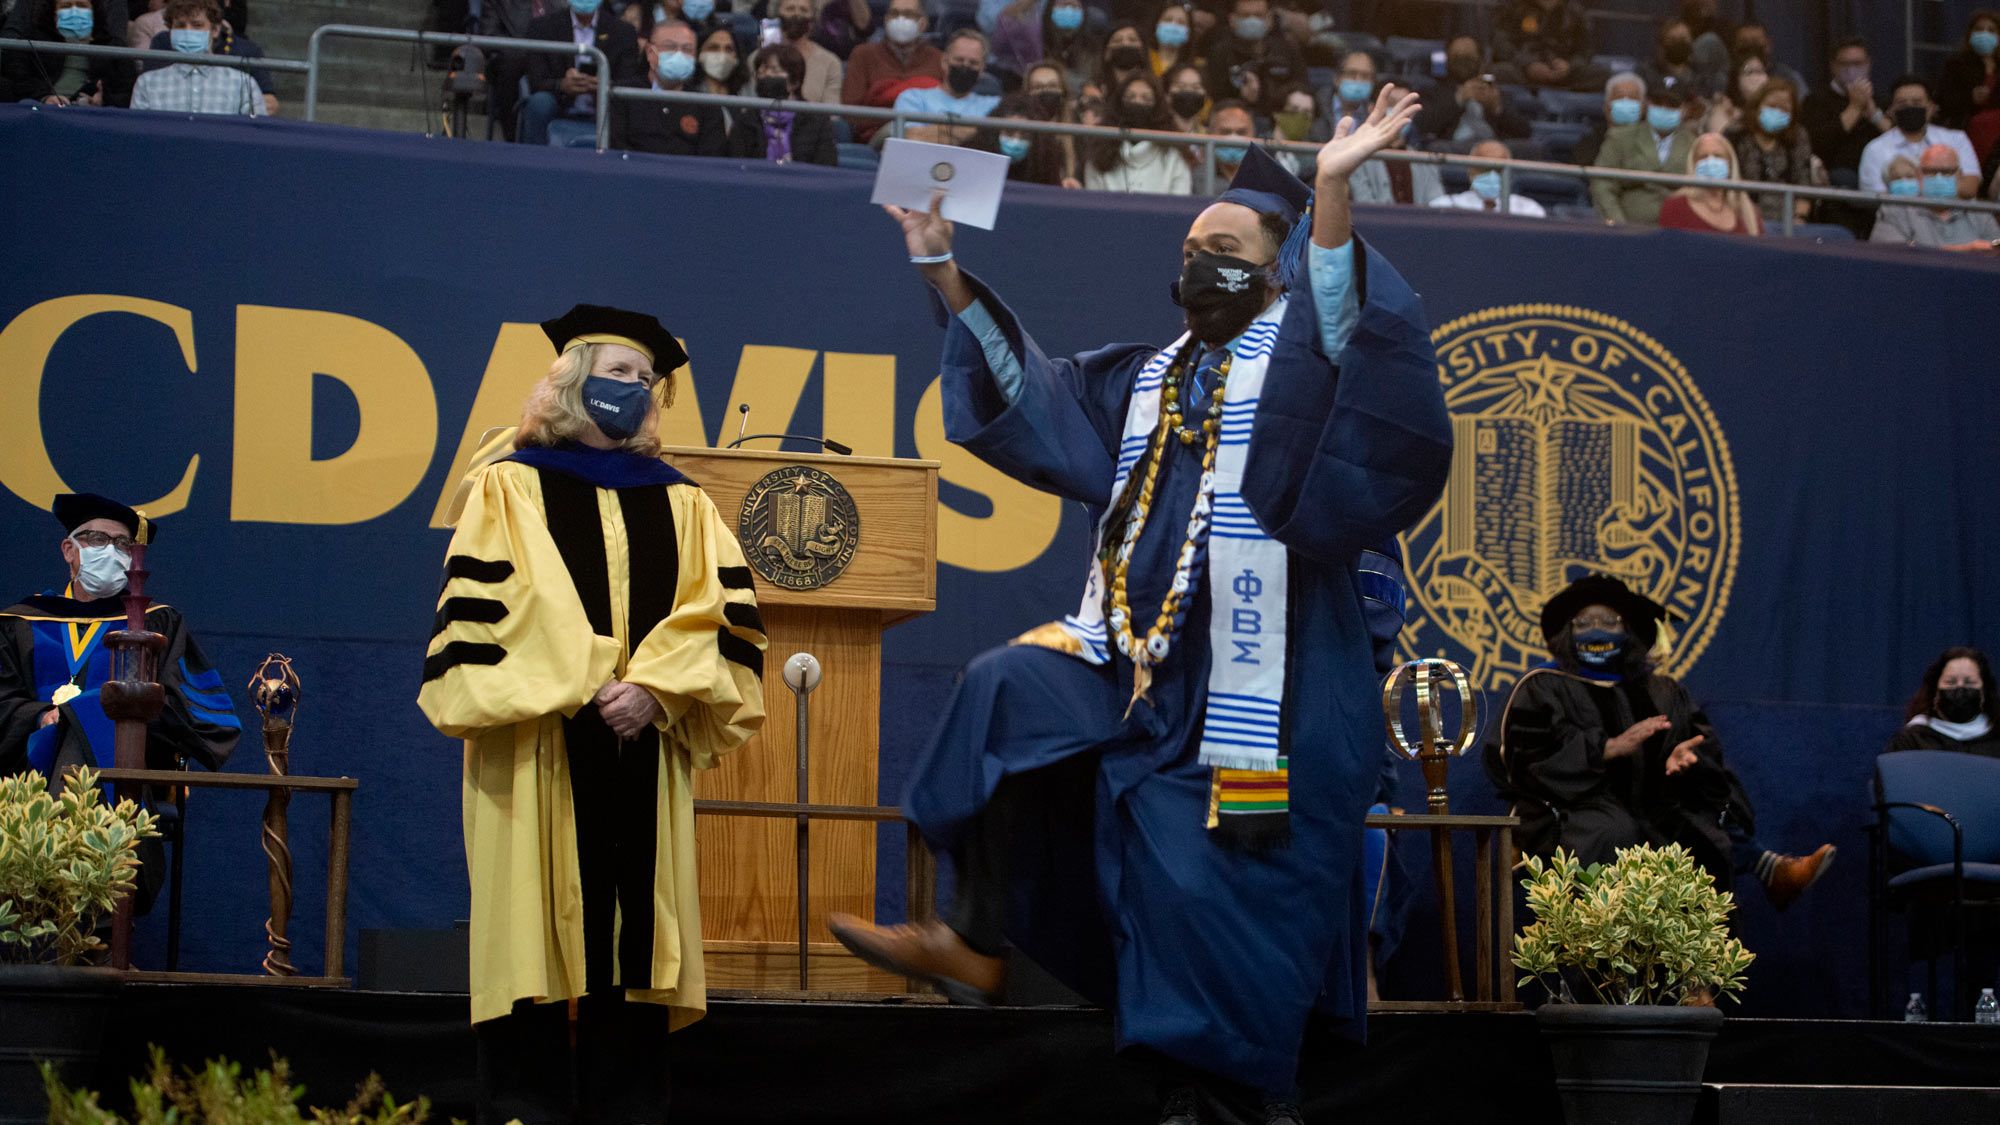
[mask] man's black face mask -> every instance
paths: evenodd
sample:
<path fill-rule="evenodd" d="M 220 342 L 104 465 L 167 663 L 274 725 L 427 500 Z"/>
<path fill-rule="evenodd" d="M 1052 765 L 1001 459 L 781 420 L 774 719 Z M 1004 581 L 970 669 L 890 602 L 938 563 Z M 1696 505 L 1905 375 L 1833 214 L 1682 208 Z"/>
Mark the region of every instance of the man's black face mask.
<path fill-rule="evenodd" d="M 1221 345 L 1241 334 L 1264 309 L 1271 286 L 1269 265 L 1207 251 L 1195 251 L 1184 263 L 1181 278 L 1169 288 L 1175 302 L 1186 310 L 1186 323 L 1192 336 L 1205 345 Z"/>

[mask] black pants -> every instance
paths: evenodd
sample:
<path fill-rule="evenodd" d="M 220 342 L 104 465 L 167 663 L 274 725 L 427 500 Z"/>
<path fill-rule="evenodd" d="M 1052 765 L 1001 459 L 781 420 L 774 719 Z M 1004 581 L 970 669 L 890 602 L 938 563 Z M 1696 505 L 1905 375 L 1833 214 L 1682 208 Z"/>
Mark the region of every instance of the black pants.
<path fill-rule="evenodd" d="M 518 1118 L 524 1125 L 656 1125 L 667 1120 L 670 1089 L 668 1010 L 658 1005 L 626 1001 L 616 993 L 581 998 L 573 1045 L 568 1005 L 518 1002 L 511 1014 L 476 1025 L 479 1080 L 478 1125 L 499 1125 Z"/>
<path fill-rule="evenodd" d="M 500 51 L 487 56 L 486 71 L 488 82 L 488 113 L 504 138 L 510 141 L 514 139 L 517 112 L 520 101 L 520 82 L 525 76 L 527 61 L 522 51 Z"/>

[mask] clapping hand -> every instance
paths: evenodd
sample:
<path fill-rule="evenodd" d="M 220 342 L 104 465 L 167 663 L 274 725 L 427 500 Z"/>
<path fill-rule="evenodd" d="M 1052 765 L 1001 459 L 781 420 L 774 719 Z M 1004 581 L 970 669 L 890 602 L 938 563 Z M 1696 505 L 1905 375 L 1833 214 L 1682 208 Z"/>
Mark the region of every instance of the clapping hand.
<path fill-rule="evenodd" d="M 1403 91 L 1392 84 L 1383 88 L 1366 120 L 1357 125 L 1352 117 L 1343 117 L 1336 128 L 1333 138 L 1324 145 L 1317 156 L 1317 179 L 1323 183 L 1331 180 L 1344 182 L 1364 161 L 1392 145 L 1414 118 L 1419 109 L 1419 95 L 1413 91 Z"/>
<path fill-rule="evenodd" d="M 1705 736 L 1696 735 L 1677 745 L 1671 752 L 1665 764 L 1665 772 L 1667 776 L 1673 776 L 1694 765 L 1699 761 L 1695 748 L 1703 741 Z"/>

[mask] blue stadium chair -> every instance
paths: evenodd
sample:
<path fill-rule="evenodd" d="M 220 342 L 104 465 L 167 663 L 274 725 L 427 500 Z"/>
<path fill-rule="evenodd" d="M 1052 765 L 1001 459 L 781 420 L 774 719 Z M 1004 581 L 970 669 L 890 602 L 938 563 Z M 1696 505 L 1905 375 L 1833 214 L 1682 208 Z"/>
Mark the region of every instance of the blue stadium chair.
<path fill-rule="evenodd" d="M 1820 243 L 1855 242 L 1855 236 L 1851 229 L 1843 225 L 1823 223 L 1796 223 L 1793 229 L 1792 238 L 1807 238 Z"/>
<path fill-rule="evenodd" d="M 1392 36 L 1384 42 L 1383 49 L 1389 61 L 1389 72 L 1397 76 L 1430 78 L 1431 64 L 1433 52 L 1445 50 L 1445 44 L 1443 40 L 1420 39 Z"/>
<path fill-rule="evenodd" d="M 548 143 L 549 147 L 578 148 L 596 148 L 596 128 L 594 120 L 558 117 L 552 120 L 549 125 Z"/>
<path fill-rule="evenodd" d="M 1604 101 L 1600 93 L 1591 92 L 1562 91 L 1543 87 L 1537 96 L 1542 111 L 1537 116 L 1544 120 L 1568 122 L 1592 122 L 1602 118 Z"/>
<path fill-rule="evenodd" d="M 1563 204 L 1549 210 L 1550 218 L 1580 222 L 1601 223 L 1602 219 L 1596 212 L 1594 207 L 1587 204 Z"/>
<path fill-rule="evenodd" d="M 875 171 L 879 165 L 878 154 L 868 145 L 849 143 L 837 143 L 837 166 L 841 168 L 871 172 Z"/>
<path fill-rule="evenodd" d="M 1379 55 L 1383 52 L 1384 44 L 1379 36 L 1357 31 L 1345 31 L 1336 33 L 1344 51 L 1364 50 Z"/>
<path fill-rule="evenodd" d="M 1544 116 L 1544 107 L 1535 92 L 1523 86 L 1502 84 L 1498 88 L 1505 110 L 1517 116 L 1531 120 Z"/>
<path fill-rule="evenodd" d="M 1550 211 L 1569 206 L 1588 206 L 1587 183 L 1579 176 L 1569 176 L 1549 173 L 1523 172 L 1514 176 L 1514 191 L 1534 200 Z"/>
<path fill-rule="evenodd" d="M 1940 916 L 1953 954 L 1954 1019 L 1966 1020 L 1972 985 L 1966 974 L 1966 916 L 1968 905 L 2000 903 L 2000 760 L 1966 753 L 1945 751 L 1903 751 L 1876 758 L 1877 822 L 1870 827 L 1870 878 L 1869 883 L 1871 1003 L 1876 1015 L 1887 1016 L 1879 1002 L 1882 915 L 1891 910 Z M 1927 947 L 1932 995 L 1937 996 L 1937 956 L 1941 949 Z"/>
<path fill-rule="evenodd" d="M 1307 74 L 1308 84 L 1315 90 L 1331 90 L 1338 82 L 1338 70 L 1333 67 L 1308 67 Z"/>
<path fill-rule="evenodd" d="M 832 130 L 836 144 L 854 144 L 854 136 L 851 124 L 847 118 L 835 116 L 832 120 Z"/>
<path fill-rule="evenodd" d="M 1548 152 L 1551 160 L 1558 162 L 1570 162 L 1575 145 L 1589 132 L 1590 126 L 1581 122 L 1530 121 L 1531 137 Z"/>
<path fill-rule="evenodd" d="M 1637 60 L 1631 56 L 1611 54 L 1600 54 L 1592 57 L 1593 64 L 1606 68 L 1610 73 L 1615 74 L 1628 71 L 1634 71 L 1638 69 Z"/>

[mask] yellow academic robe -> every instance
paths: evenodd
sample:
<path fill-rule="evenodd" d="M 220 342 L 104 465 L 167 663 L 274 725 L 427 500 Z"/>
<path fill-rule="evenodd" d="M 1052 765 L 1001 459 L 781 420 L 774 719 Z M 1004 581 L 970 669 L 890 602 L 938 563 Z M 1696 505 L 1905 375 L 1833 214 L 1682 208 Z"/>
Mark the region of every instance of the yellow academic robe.
<path fill-rule="evenodd" d="M 616 987 L 629 999 L 666 1005 L 675 1029 L 699 1019 L 706 1007 L 690 775 L 745 742 L 762 723 L 761 656 L 766 643 L 741 548 L 704 492 L 655 459 L 573 449 L 549 452 L 536 464 L 504 459 L 473 471 L 452 543 L 418 703 L 439 731 L 464 740 L 463 818 L 471 885 L 471 1016 L 475 1023 L 507 1014 L 516 1001 L 557 1002 Z M 654 729 L 637 741 L 618 742 L 591 703 L 598 690 L 614 679 L 646 687 L 664 710 Z"/>

